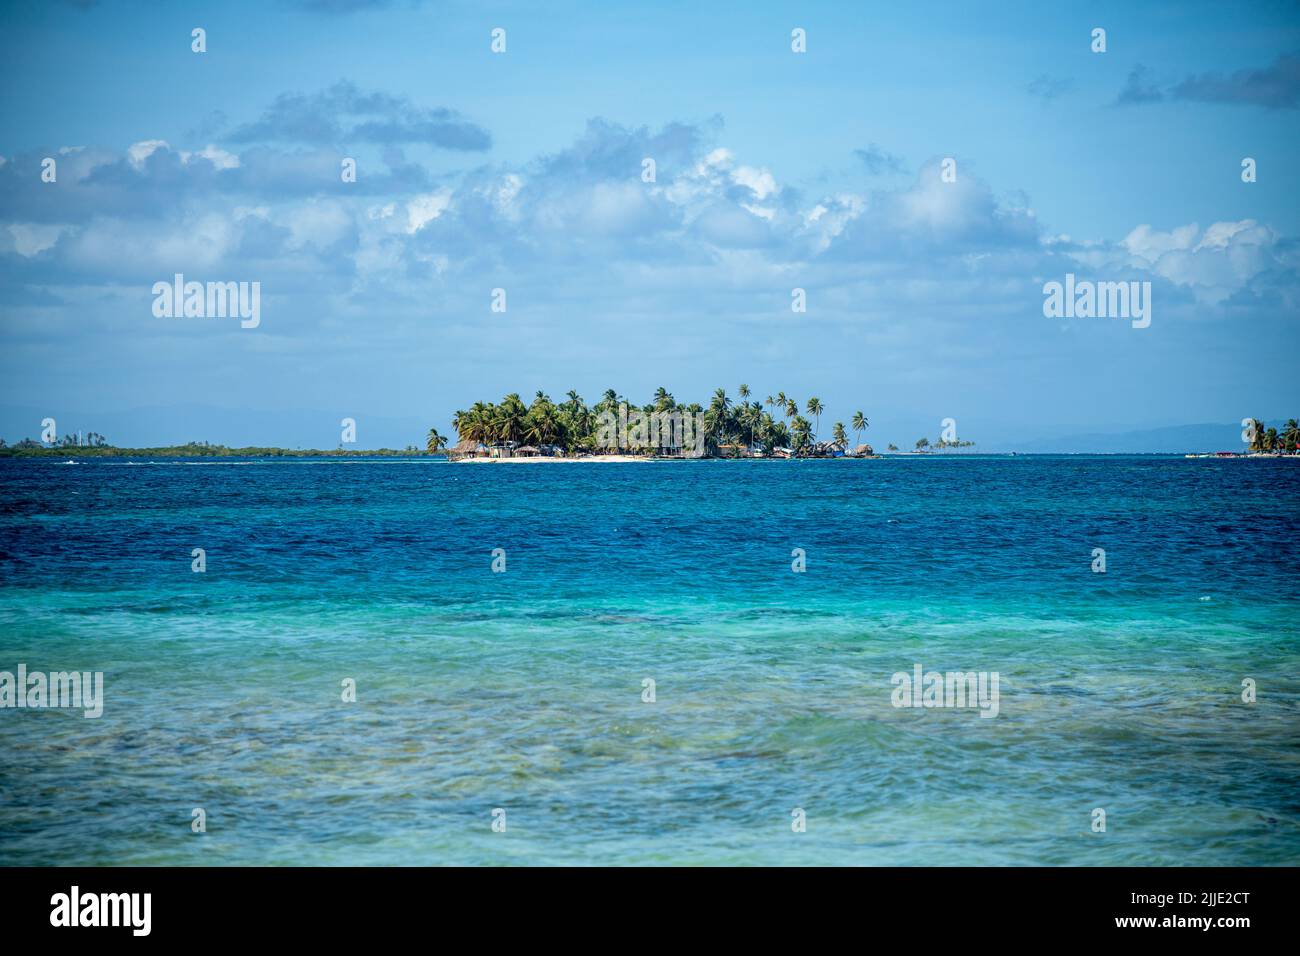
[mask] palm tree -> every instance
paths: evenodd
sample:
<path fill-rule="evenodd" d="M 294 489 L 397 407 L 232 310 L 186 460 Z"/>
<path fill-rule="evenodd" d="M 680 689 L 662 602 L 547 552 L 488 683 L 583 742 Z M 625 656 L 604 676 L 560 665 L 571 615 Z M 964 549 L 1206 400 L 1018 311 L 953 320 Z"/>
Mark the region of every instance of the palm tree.
<path fill-rule="evenodd" d="M 791 429 L 791 435 L 796 452 L 800 454 L 806 453 L 811 443 L 811 427 L 809 422 L 801 416 L 795 416 Z"/>
<path fill-rule="evenodd" d="M 724 388 L 717 388 L 715 392 L 706 415 L 706 426 L 709 432 L 717 434 L 716 444 L 722 445 L 731 406 L 730 400 L 726 395 Z"/>
<path fill-rule="evenodd" d="M 915 446 L 918 451 L 928 448 L 930 444 L 928 438 L 923 437 L 916 442 Z"/>
<path fill-rule="evenodd" d="M 1293 453 L 1297 452 L 1297 445 L 1300 445 L 1300 423 L 1294 417 L 1285 423 L 1282 433 L 1284 444 L 1284 450 Z"/>
<path fill-rule="evenodd" d="M 1263 423 L 1257 419 L 1251 419 L 1250 426 L 1250 432 L 1252 438 L 1248 447 L 1250 451 L 1260 451 L 1264 450 L 1263 445 L 1265 438 L 1265 429 Z"/>
<path fill-rule="evenodd" d="M 816 422 L 816 431 L 819 432 L 819 421 L 820 415 L 824 408 L 819 399 L 815 397 L 811 397 L 807 402 L 806 409 L 808 413 L 814 415 Z"/>
<path fill-rule="evenodd" d="M 554 405 L 547 399 L 539 398 L 529 410 L 527 415 L 525 437 L 539 445 L 555 443 L 561 432 L 561 424 Z"/>
<path fill-rule="evenodd" d="M 443 436 L 434 428 L 430 428 L 427 437 L 426 449 L 428 454 L 436 454 L 447 445 L 447 439 Z"/>
<path fill-rule="evenodd" d="M 862 445 L 861 434 L 869 425 L 869 421 L 864 417 L 862 410 L 857 410 L 852 417 L 851 425 L 853 429 L 858 435 L 858 444 Z"/>
<path fill-rule="evenodd" d="M 833 428 L 833 437 L 835 442 L 843 447 L 847 444 L 847 438 L 844 426 L 842 422 L 836 422 Z"/>
<path fill-rule="evenodd" d="M 523 438 L 526 426 L 525 421 L 528 411 L 518 393 L 511 393 L 504 398 L 497 410 L 496 424 L 497 438 L 502 441 L 511 442 L 518 442 Z"/>
<path fill-rule="evenodd" d="M 743 410 L 751 393 L 749 386 L 745 383 L 741 383 L 738 388 L 738 393 L 740 400 L 740 405 L 738 408 L 738 423 L 742 428 L 747 417 Z M 752 446 L 753 442 L 752 437 L 752 426 L 751 429 L 751 438 L 750 445 Z"/>
<path fill-rule="evenodd" d="M 597 402 L 593 409 L 597 414 L 607 411 L 613 413 L 617 413 L 618 397 L 615 389 L 607 389 L 603 394 L 601 400 Z"/>
<path fill-rule="evenodd" d="M 453 415 L 453 425 L 462 440 L 467 439 L 479 442 L 488 442 L 493 440 L 495 409 L 490 403 L 486 404 L 480 401 L 475 403 L 468 411 L 460 410 Z"/>
<path fill-rule="evenodd" d="M 764 414 L 762 408 L 762 402 L 755 401 L 746 406 L 747 410 L 746 417 L 750 432 L 750 449 L 752 453 L 755 442 L 755 434 L 756 430 L 762 421 Z"/>

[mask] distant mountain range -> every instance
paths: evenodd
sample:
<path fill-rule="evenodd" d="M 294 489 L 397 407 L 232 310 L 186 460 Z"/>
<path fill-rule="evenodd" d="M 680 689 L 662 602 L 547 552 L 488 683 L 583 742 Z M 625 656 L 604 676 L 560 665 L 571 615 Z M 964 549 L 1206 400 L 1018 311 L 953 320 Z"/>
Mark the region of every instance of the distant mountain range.
<path fill-rule="evenodd" d="M 980 443 L 974 451 L 1013 451 L 1025 453 L 1110 453 L 1114 454 L 1243 451 L 1246 445 L 1241 438 L 1242 426 L 1237 423 L 1202 423 L 1133 430 L 1123 430 L 1077 433 L 1020 441 Z M 1264 424 L 1281 427 L 1282 421 L 1271 421 Z"/>

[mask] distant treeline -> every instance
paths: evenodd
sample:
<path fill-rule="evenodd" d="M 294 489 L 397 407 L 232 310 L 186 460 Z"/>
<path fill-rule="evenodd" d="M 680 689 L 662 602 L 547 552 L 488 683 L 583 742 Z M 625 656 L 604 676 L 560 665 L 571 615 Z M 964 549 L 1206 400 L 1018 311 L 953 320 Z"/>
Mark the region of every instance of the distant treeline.
<path fill-rule="evenodd" d="M 63 446 L 45 447 L 36 443 L 9 446 L 0 441 L 0 457 L 31 458 L 149 457 L 153 458 L 222 457 L 404 457 L 427 454 L 422 450 L 412 446 L 404 450 L 384 449 L 362 450 L 348 450 L 292 449 L 273 447 L 230 447 L 205 443 L 191 443 L 183 445 L 145 448 L 127 448 L 104 445 L 96 446 Z"/>

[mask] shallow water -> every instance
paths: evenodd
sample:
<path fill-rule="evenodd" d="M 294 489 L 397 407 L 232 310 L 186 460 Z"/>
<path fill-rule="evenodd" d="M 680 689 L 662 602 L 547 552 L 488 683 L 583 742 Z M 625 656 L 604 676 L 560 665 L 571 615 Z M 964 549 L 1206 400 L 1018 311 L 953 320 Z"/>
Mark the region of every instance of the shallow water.
<path fill-rule="evenodd" d="M 125 461 L 0 461 L 0 669 L 103 671 L 106 703 L 98 720 L 67 710 L 0 709 L 0 863 L 114 864 L 389 863 L 1300 864 L 1300 548 L 1300 461 L 1157 458 L 962 458 L 469 466 L 429 460 Z M 924 669 L 999 672 L 1000 710 L 894 708 L 892 673 Z M 206 809 L 208 832 L 191 833 L 192 808 Z M 191 548 L 206 549 L 207 572 L 191 572 Z M 807 833 L 791 832 L 792 808 L 807 811 Z M 1258 702 L 1242 703 L 1242 678 L 1257 681 Z M 357 703 L 341 701 L 342 679 L 357 680 Z M 1093 548 L 1106 549 L 1106 574 L 1091 572 Z M 506 573 L 491 572 L 492 548 L 506 550 Z M 1091 832 L 1093 808 L 1106 809 L 1106 833 Z M 806 573 L 791 572 L 793 548 L 806 551 Z M 656 702 L 641 701 L 643 678 L 655 679 Z M 506 809 L 506 833 L 490 828 L 496 807 Z"/>

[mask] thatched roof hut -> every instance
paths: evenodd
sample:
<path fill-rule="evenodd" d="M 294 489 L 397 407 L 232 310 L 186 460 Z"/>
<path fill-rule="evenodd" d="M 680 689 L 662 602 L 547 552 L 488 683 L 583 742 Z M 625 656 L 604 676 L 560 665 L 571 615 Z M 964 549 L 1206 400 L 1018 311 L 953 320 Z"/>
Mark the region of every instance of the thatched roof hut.
<path fill-rule="evenodd" d="M 447 450 L 448 458 L 482 457 L 488 454 L 488 448 L 480 442 L 466 438 Z"/>

